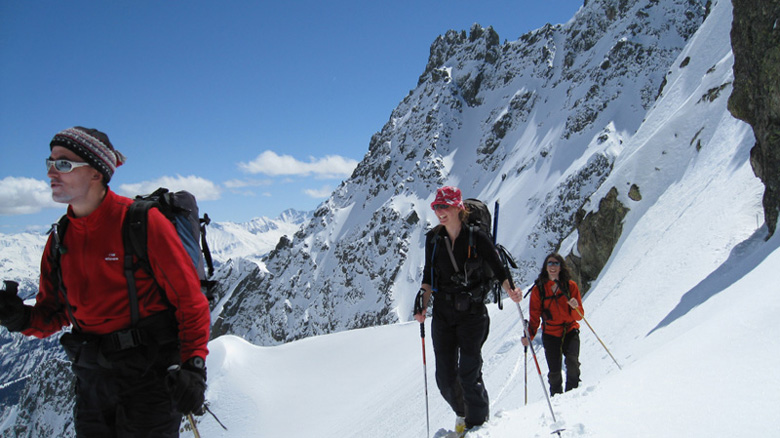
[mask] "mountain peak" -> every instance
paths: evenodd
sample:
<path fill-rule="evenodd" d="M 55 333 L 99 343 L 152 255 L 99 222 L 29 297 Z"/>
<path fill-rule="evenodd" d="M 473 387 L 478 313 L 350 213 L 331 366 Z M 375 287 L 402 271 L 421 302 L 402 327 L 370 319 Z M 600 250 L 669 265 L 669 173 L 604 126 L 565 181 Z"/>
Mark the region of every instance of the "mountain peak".
<path fill-rule="evenodd" d="M 428 62 L 418 81 L 418 86 L 425 82 L 435 70 L 442 68 L 457 54 L 468 53 L 469 60 L 493 63 L 498 59 L 500 48 L 499 36 L 491 26 L 485 28 L 474 22 L 469 32 L 450 30 L 443 35 L 438 36 L 431 46 Z M 459 56 L 460 63 L 467 60 Z"/>

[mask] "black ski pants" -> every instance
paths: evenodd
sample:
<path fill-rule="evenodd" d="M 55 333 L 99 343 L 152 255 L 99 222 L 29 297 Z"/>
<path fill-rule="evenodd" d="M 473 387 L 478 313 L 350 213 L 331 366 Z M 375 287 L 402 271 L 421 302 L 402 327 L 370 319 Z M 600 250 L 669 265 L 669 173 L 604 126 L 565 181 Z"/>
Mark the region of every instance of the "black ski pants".
<path fill-rule="evenodd" d="M 483 382 L 482 369 L 483 362 L 481 349 L 488 336 L 490 322 L 486 306 L 481 303 L 471 303 L 471 309 L 463 312 L 456 311 L 450 301 L 440 300 L 434 302 L 432 326 L 432 336 L 436 365 L 436 381 L 443 398 L 447 401 L 457 415 L 465 417 L 467 425 L 482 425 L 489 417 L 489 397 Z"/>
<path fill-rule="evenodd" d="M 551 395 L 559 394 L 563 393 L 562 361 L 565 356 L 566 376 L 566 391 L 573 389 L 578 387 L 580 379 L 580 368 L 579 355 L 580 347 L 579 330 L 575 329 L 565 333 L 563 337 L 558 337 L 550 335 L 544 334 L 542 338 L 548 369 L 548 379 Z"/>
<path fill-rule="evenodd" d="M 75 396 L 74 419 L 76 434 L 80 438 L 105 437 L 127 438 L 132 437 L 178 437 L 182 415 L 175 410 L 165 382 L 168 366 L 179 362 L 178 343 L 136 347 L 106 355 L 95 342 L 81 342 L 70 338 L 63 343 L 72 360 L 72 369 L 75 375 Z"/>

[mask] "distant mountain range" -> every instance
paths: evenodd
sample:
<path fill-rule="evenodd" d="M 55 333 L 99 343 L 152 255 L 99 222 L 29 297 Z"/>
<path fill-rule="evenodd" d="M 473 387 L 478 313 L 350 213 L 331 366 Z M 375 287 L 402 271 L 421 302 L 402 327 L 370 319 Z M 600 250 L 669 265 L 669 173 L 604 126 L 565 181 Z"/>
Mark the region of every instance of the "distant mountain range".
<path fill-rule="evenodd" d="M 311 216 L 311 212 L 303 212 L 287 209 L 274 219 L 259 217 L 244 223 L 222 222 L 213 222 L 207 226 L 207 239 L 216 266 L 220 266 L 232 258 L 243 258 L 262 265 L 261 259 L 276 246 L 280 238 L 285 235 L 292 236 Z M 24 232 L 13 234 L 0 234 L 0 279 L 20 282 L 21 296 L 30 297 L 36 293 L 40 262 L 47 235 L 43 233 Z"/>

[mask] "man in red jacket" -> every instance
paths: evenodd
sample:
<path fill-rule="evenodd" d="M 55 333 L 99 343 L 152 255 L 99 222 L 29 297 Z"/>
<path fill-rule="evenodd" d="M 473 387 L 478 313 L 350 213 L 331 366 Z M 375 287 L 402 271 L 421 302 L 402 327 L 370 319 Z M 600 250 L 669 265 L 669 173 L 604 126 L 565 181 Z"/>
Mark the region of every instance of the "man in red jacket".
<path fill-rule="evenodd" d="M 59 332 L 63 327 L 72 326 L 72 331 L 62 335 L 61 342 L 70 359 L 77 382 L 74 414 L 76 433 L 81 437 L 145 436 L 177 437 L 182 415 L 202 411 L 206 385 L 205 361 L 210 327 L 209 308 L 192 261 L 183 247 L 173 225 L 156 208 L 148 211 L 148 260 L 151 270 L 138 269 L 134 274 L 136 304 L 124 271 L 125 247 L 123 241 L 122 224 L 132 200 L 116 194 L 107 186 L 114 172 L 126 159 L 114 149 L 107 136 L 98 130 L 76 127 L 57 133 L 50 144 L 51 154 L 46 161 L 53 200 L 68 204 L 66 230 L 53 230 L 42 257 L 40 284 L 35 306 L 27 306 L 14 294 L 0 294 L 0 323 L 10 331 L 43 338 Z M 138 313 L 137 323 L 130 317 L 135 307 Z"/>

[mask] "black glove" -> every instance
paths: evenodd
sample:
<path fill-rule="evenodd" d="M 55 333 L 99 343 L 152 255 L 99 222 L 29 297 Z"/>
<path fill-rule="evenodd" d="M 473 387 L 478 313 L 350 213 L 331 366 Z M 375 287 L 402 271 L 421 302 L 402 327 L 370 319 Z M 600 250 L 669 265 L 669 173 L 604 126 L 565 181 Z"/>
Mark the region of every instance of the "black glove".
<path fill-rule="evenodd" d="M 4 281 L 6 289 L 0 290 L 0 325 L 4 326 L 11 332 L 18 332 L 24 330 L 29 326 L 30 312 L 30 306 L 25 305 L 22 299 L 17 295 L 18 283 L 11 281 Z"/>
<path fill-rule="evenodd" d="M 205 402 L 206 378 L 206 372 L 205 363 L 203 359 L 197 356 L 187 360 L 180 368 L 177 364 L 169 368 L 166 382 L 174 404 L 175 409 L 183 414 L 189 414 L 202 415 L 206 412 L 203 407 Z"/>

